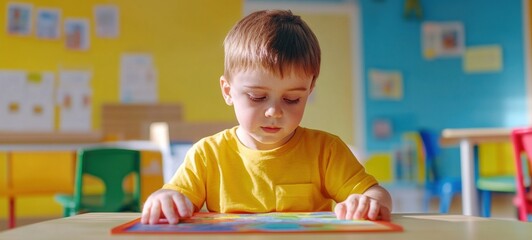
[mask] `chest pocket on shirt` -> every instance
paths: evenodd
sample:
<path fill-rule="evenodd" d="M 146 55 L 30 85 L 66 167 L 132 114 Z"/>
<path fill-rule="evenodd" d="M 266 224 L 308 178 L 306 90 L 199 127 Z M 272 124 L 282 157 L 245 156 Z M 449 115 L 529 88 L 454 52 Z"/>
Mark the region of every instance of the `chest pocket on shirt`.
<path fill-rule="evenodd" d="M 321 206 L 325 200 L 314 184 L 289 184 L 285 185 L 278 185 L 275 187 L 276 201 L 276 211 L 288 211 L 292 212 L 299 211 L 315 211 L 320 208 L 320 204 Z"/>

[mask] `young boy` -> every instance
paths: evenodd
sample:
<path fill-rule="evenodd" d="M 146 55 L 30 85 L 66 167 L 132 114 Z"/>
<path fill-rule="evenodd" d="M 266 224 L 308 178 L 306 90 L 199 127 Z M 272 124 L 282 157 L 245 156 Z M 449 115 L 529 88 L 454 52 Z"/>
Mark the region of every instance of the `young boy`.
<path fill-rule="evenodd" d="M 221 91 L 226 103 L 233 106 L 239 125 L 198 141 L 187 154 L 183 163 L 170 181 L 148 198 L 143 207 L 141 222 L 147 224 L 156 224 L 164 216 L 170 224 L 174 224 L 200 210 L 205 202 L 208 211 L 223 213 L 230 212 L 317 211 L 332 211 L 332 201 L 337 202 L 334 211 L 338 219 L 364 219 L 389 221 L 392 207 L 390 194 L 379 185 L 373 176 L 368 175 L 347 146 L 337 136 L 321 131 L 299 127 L 307 100 L 313 89 L 320 70 L 321 53 L 317 38 L 303 20 L 289 11 L 268 10 L 253 13 L 239 21 L 228 34 L 224 42 L 225 56 L 225 69 L 220 81 Z"/>

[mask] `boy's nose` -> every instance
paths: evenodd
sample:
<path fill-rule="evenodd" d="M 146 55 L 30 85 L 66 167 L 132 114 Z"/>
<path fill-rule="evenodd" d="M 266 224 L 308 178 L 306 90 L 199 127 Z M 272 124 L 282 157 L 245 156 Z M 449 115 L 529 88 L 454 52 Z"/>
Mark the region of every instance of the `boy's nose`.
<path fill-rule="evenodd" d="M 266 110 L 265 115 L 267 117 L 280 118 L 282 115 L 282 109 L 277 105 L 275 104 L 271 106 Z"/>

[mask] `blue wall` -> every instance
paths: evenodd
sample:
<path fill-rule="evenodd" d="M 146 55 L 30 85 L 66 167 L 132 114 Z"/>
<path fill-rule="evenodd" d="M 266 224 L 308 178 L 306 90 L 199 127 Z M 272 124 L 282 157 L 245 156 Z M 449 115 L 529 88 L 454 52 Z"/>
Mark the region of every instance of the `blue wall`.
<path fill-rule="evenodd" d="M 522 0 L 420 0 L 423 11 L 422 19 L 403 18 L 405 0 L 246 0 L 246 2 L 293 3 L 303 4 L 316 3 L 334 3 L 356 2 L 360 7 L 362 27 L 362 42 L 365 95 L 364 100 L 366 132 L 366 146 L 357 146 L 368 153 L 393 151 L 400 144 L 402 133 L 423 128 L 438 130 L 446 128 L 495 127 L 514 127 L 528 125 L 526 105 L 525 54 L 523 29 Z M 497 44 L 501 46 L 503 53 L 503 68 L 501 72 L 491 73 L 465 73 L 462 66 L 463 57 L 450 57 L 428 60 L 422 57 L 421 25 L 424 21 L 445 22 L 462 22 L 465 30 L 465 47 Z M 375 100 L 369 97 L 369 83 L 368 74 L 370 69 L 401 71 L 403 79 L 403 99 L 399 101 Z M 393 130 L 392 137 L 385 139 L 376 139 L 371 130 L 372 122 L 377 119 L 390 119 Z M 444 158 L 458 158 L 458 149 L 453 148 L 444 150 Z"/>
<path fill-rule="evenodd" d="M 524 52 L 522 0 L 422 0 L 423 16 L 421 20 L 403 17 L 404 1 L 394 0 L 359 0 L 362 16 L 364 76 L 365 85 L 366 143 L 367 152 L 390 151 L 399 143 L 402 132 L 425 127 L 440 130 L 444 128 L 481 127 L 510 127 L 527 125 Z M 492 73 L 467 73 L 462 69 L 463 57 L 450 57 L 427 60 L 422 57 L 421 28 L 423 21 L 459 21 L 463 23 L 465 32 L 465 47 L 497 44 L 501 46 L 503 53 L 503 71 Z M 368 74 L 370 69 L 377 69 L 401 71 L 403 79 L 403 99 L 398 101 L 369 99 L 369 89 Z M 394 134 L 388 139 L 377 139 L 372 135 L 371 126 L 374 119 L 390 119 Z"/>

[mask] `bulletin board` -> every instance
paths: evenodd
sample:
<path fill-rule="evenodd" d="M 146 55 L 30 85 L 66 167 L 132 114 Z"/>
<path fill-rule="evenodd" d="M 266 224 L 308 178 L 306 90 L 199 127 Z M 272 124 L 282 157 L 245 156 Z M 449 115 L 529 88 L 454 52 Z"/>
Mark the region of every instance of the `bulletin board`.
<path fill-rule="evenodd" d="M 5 18 L 0 18 L 0 24 L 6 31 L 0 32 L 0 72 L 19 74 L 21 84 L 35 86 L 47 83 L 51 75 L 57 87 L 63 71 L 82 71 L 89 77 L 88 85 L 70 90 L 72 104 L 78 99 L 81 104 L 89 104 L 89 111 L 80 112 L 89 117 L 89 130 L 99 130 L 101 126 L 101 106 L 106 103 L 121 103 L 121 79 L 131 83 L 131 79 L 121 72 L 123 67 L 133 71 L 139 60 L 150 60 L 136 71 L 150 77 L 136 78 L 142 80 L 156 79 L 155 91 L 146 99 L 152 102 L 165 103 L 179 102 L 186 106 L 184 117 L 190 121 L 213 120 L 234 120 L 233 113 L 225 108 L 220 96 L 218 84 L 211 84 L 218 80 L 223 71 L 223 49 L 221 45 L 227 32 L 242 15 L 242 1 L 209 1 L 209 8 L 205 8 L 204 3 L 175 1 L 152 2 L 146 1 L 137 2 L 133 8 L 128 0 L 105 2 L 91 0 L 79 2 L 68 1 L 50 2 L 33 0 L 21 1 L 7 1 L 0 3 L 0 11 Z M 66 89 L 49 92 L 28 92 L 23 85 L 11 94 L 0 94 L 0 104 L 9 105 L 3 97 L 9 95 L 22 104 L 11 105 L 12 112 L 18 109 L 27 115 L 32 112 L 26 111 L 25 102 L 32 100 L 41 103 L 38 108 L 27 107 L 34 113 L 46 114 L 46 121 L 34 121 L 43 125 L 38 131 L 61 131 L 61 115 L 65 107 L 56 95 Z M 139 89 L 146 85 L 138 84 L 129 90 L 135 98 Z M 205 102 L 211 102 L 213 111 L 203 111 Z M 34 132 L 23 127 L 16 129 L 10 128 L 5 130 Z M 1 86 L 8 86 L 2 82 L 7 79 L 0 75 Z M 0 125 L 4 124 L 5 119 L 0 118 Z M 27 123 L 23 126 L 41 126 Z M 71 116 L 80 116 L 78 111 Z M 18 123 L 12 119 L 7 122 Z"/>

